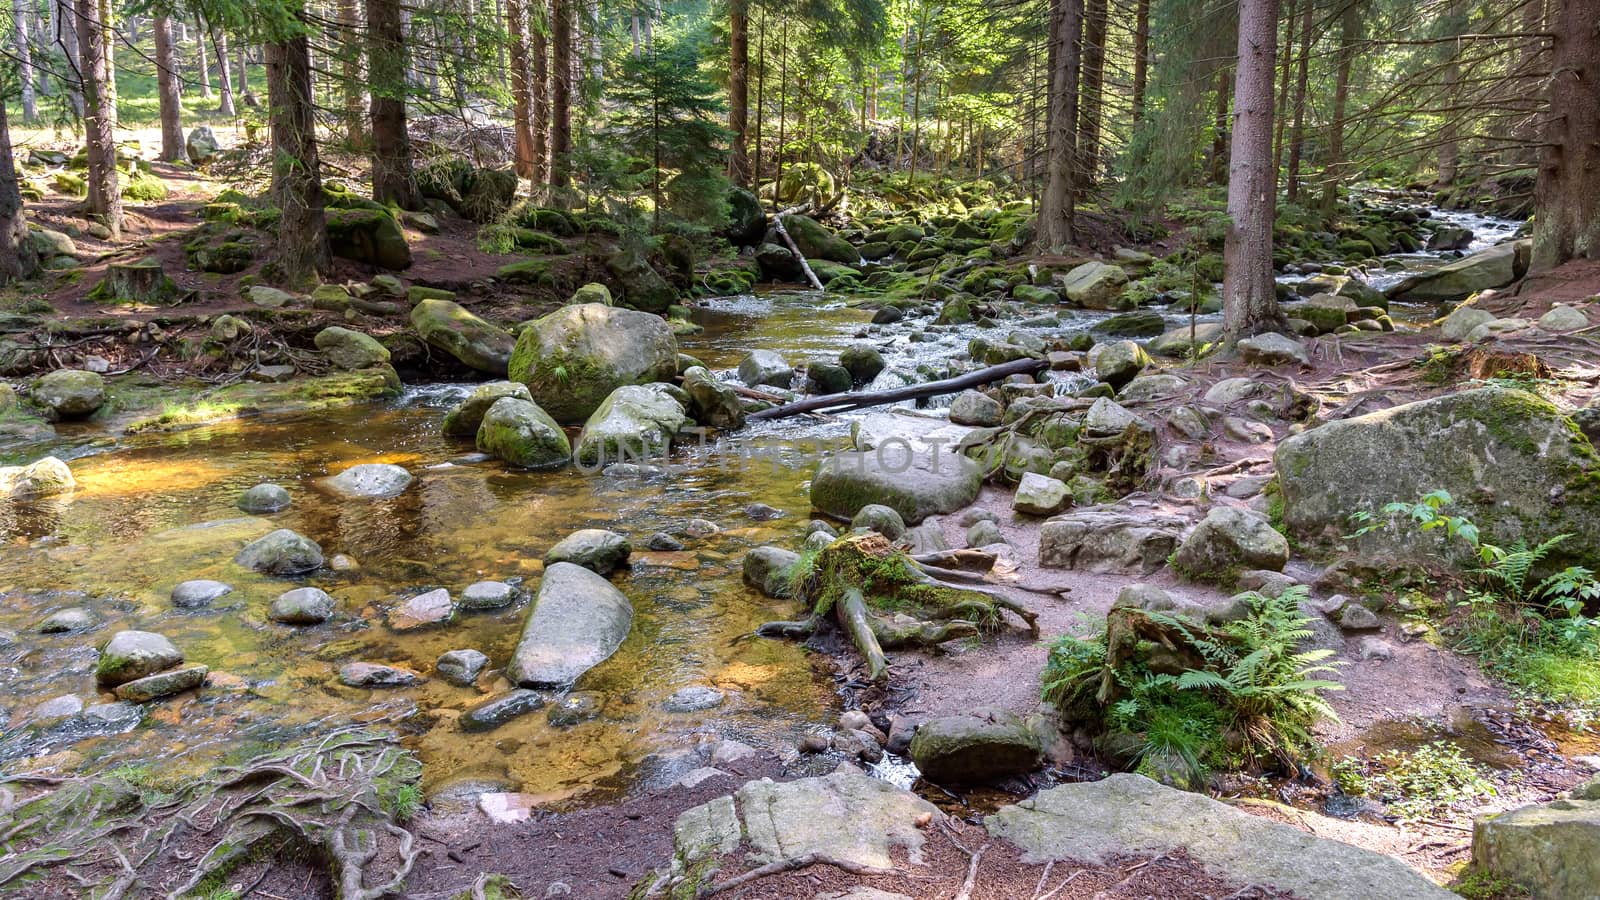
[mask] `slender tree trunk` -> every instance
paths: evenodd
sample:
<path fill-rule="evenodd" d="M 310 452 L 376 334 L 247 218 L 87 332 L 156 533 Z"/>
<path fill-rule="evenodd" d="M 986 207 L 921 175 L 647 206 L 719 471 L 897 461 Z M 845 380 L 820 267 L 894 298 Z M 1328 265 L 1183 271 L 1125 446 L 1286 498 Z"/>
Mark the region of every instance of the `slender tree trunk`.
<path fill-rule="evenodd" d="M 1137 0 L 1135 15 L 1134 38 L 1134 64 L 1132 80 L 1132 117 L 1135 124 L 1143 121 L 1145 110 L 1148 79 L 1150 30 L 1149 20 L 1150 10 L 1150 0 Z"/>
<path fill-rule="evenodd" d="M 81 76 L 81 54 L 79 48 L 77 20 L 74 0 L 55 0 L 55 41 L 67 59 L 77 66 Z M 67 78 L 69 98 L 74 111 L 81 115 L 85 110 L 80 78 Z"/>
<path fill-rule="evenodd" d="M 530 37 L 530 60 L 531 70 L 528 74 L 531 100 L 534 182 L 539 185 L 547 184 L 550 176 L 549 138 L 550 106 L 549 12 L 547 0 L 529 0 L 529 19 L 527 27 Z"/>
<path fill-rule="evenodd" d="M 341 81 L 340 90 L 342 102 L 341 114 L 347 146 L 353 150 L 366 149 L 369 145 L 367 132 L 365 94 L 363 79 L 360 0 L 338 0 L 339 21 L 343 34 L 342 38 Z"/>
<path fill-rule="evenodd" d="M 1361 30 L 1360 10 L 1357 3 L 1347 0 L 1341 19 L 1339 45 L 1337 57 L 1334 103 L 1328 141 L 1328 162 L 1324 170 L 1324 183 L 1321 201 L 1321 212 L 1325 218 L 1331 217 L 1334 211 L 1339 188 L 1345 176 L 1344 139 L 1352 64 Z"/>
<path fill-rule="evenodd" d="M 13 9 L 16 45 L 16 59 L 18 76 L 20 83 L 20 97 L 22 112 L 22 120 L 24 124 L 32 123 L 37 117 L 36 95 L 34 81 L 35 77 L 31 54 L 31 43 L 28 33 L 28 24 L 31 18 L 30 14 L 31 0 L 13 0 Z"/>
<path fill-rule="evenodd" d="M 759 194 L 762 172 L 762 138 L 764 119 L 764 95 L 766 64 L 765 53 L 765 17 L 764 14 L 758 27 L 758 41 L 756 71 L 756 93 L 752 179 L 750 187 Z"/>
<path fill-rule="evenodd" d="M 197 79 L 200 85 L 202 99 L 209 100 L 213 98 L 212 84 L 209 68 L 209 61 L 205 39 L 206 27 L 202 16 L 196 15 L 196 20 L 194 32 L 197 69 Z"/>
<path fill-rule="evenodd" d="M 1224 66 L 1218 70 L 1215 95 L 1216 101 L 1210 179 L 1212 183 L 1221 184 L 1228 170 L 1228 150 L 1230 143 L 1228 124 L 1232 82 L 1229 77 L 1228 67 Z"/>
<path fill-rule="evenodd" d="M 97 0 L 76 0 L 76 8 L 80 62 L 85 105 L 85 125 L 88 167 L 86 212 L 110 229 L 113 239 L 121 239 L 121 202 L 115 156 L 114 115 L 107 82 L 106 34 Z"/>
<path fill-rule="evenodd" d="M 1273 149 L 1273 169 L 1275 179 L 1282 170 L 1282 165 L 1291 81 L 1292 61 L 1288 48 L 1293 47 L 1295 42 L 1296 9 L 1294 0 L 1287 0 L 1288 5 L 1284 19 L 1285 36 L 1282 45 L 1286 51 L 1280 54 L 1280 72 L 1275 119 L 1275 135 Z M 1310 0 L 1302 0 L 1308 4 Z"/>
<path fill-rule="evenodd" d="M 529 84 L 528 50 L 526 34 L 528 26 L 522 0 L 506 0 L 509 42 L 510 77 L 513 102 L 514 134 L 514 169 L 520 177 L 536 179 L 535 140 Z"/>
<path fill-rule="evenodd" d="M 774 211 L 781 209 L 781 183 L 783 175 L 783 169 L 788 96 L 787 59 L 788 42 L 787 37 L 789 22 L 785 17 L 780 32 L 780 70 L 778 82 L 777 144 L 774 151 L 774 180 L 773 201 Z"/>
<path fill-rule="evenodd" d="M 729 129 L 732 133 L 729 161 L 729 175 L 736 185 L 750 186 L 750 176 L 746 134 L 748 114 L 748 0 L 729 0 Z"/>
<path fill-rule="evenodd" d="M 101 32 L 105 35 L 103 43 L 105 78 L 105 95 L 108 100 L 113 130 L 117 123 L 117 83 L 115 61 L 115 36 L 114 9 L 112 0 L 100 0 L 99 7 Z"/>
<path fill-rule="evenodd" d="M 241 43 L 238 49 L 238 66 L 239 72 L 238 79 L 239 91 L 242 102 L 247 106 L 255 106 L 256 102 L 249 80 L 249 48 L 247 44 Z"/>
<path fill-rule="evenodd" d="M 1074 240 L 1074 177 L 1077 166 L 1075 126 L 1078 120 L 1078 79 L 1080 52 L 1079 39 L 1083 14 L 1083 0 L 1052 0 L 1050 8 L 1050 41 L 1054 49 L 1048 89 L 1050 110 L 1047 128 L 1047 153 L 1048 181 L 1041 200 L 1038 229 L 1040 246 L 1046 250 L 1057 250 L 1070 246 Z"/>
<path fill-rule="evenodd" d="M 1446 188 L 1456 183 L 1460 160 L 1458 117 L 1464 113 L 1452 110 L 1445 114 L 1440 134 L 1437 168 L 1437 185 Z M 1461 95 L 1461 71 L 1459 59 L 1462 52 L 1462 44 L 1458 42 L 1444 45 L 1445 52 L 1449 54 L 1443 70 L 1443 102 L 1446 107 L 1455 107 Z M 1446 13 L 1452 34 L 1459 34 L 1466 29 L 1466 11 L 1464 0 L 1451 0 Z"/>
<path fill-rule="evenodd" d="M 177 56 L 173 39 L 171 18 L 162 15 L 154 20 L 154 36 L 158 89 L 159 113 L 162 141 L 161 157 L 164 161 L 175 162 L 186 158 L 185 140 L 181 123 L 181 101 L 176 70 Z"/>
<path fill-rule="evenodd" d="M 1230 342 L 1265 331 L 1281 329 L 1285 323 L 1276 298 L 1272 264 L 1272 232 L 1275 214 L 1276 184 L 1271 166 L 1273 127 L 1273 91 L 1278 15 L 1278 0 L 1241 0 L 1232 141 L 1228 188 L 1229 223 L 1224 248 L 1224 336 Z"/>
<path fill-rule="evenodd" d="M 573 79 L 573 36 L 571 0 L 551 0 L 551 101 L 550 144 L 551 171 L 550 184 L 559 191 L 570 187 L 571 119 L 571 106 Z"/>
<path fill-rule="evenodd" d="M 36 271 L 38 262 L 27 236 L 27 229 L 20 192 L 20 179 L 15 167 L 5 105 L 0 102 L 0 285 L 30 277 Z"/>
<path fill-rule="evenodd" d="M 273 176 L 271 196 L 281 212 L 276 247 L 277 262 L 286 284 L 299 288 L 311 286 L 330 263 L 316 134 L 309 46 L 305 35 L 282 42 L 266 44 L 268 100 L 273 148 Z"/>
<path fill-rule="evenodd" d="M 1081 176 L 1075 185 L 1080 197 L 1097 182 L 1100 165 L 1100 138 L 1102 126 L 1104 77 L 1108 31 L 1108 0 L 1086 0 L 1082 54 L 1081 99 L 1079 138 L 1081 168 Z"/>
<path fill-rule="evenodd" d="M 374 199 L 383 203 L 392 203 L 404 209 L 418 209 L 420 204 L 406 120 L 406 99 L 408 87 L 405 77 L 407 58 L 400 0 L 366 0 L 368 74 L 371 96 L 371 131 Z"/>
<path fill-rule="evenodd" d="M 1290 203 L 1298 202 L 1309 73 L 1309 62 L 1312 46 L 1311 30 L 1313 26 L 1315 5 L 1313 0 L 1303 0 L 1297 79 L 1292 103 L 1293 121 L 1288 144 L 1287 198 Z"/>
<path fill-rule="evenodd" d="M 1595 24 L 1600 21 L 1600 0 L 1560 0 L 1560 9 L 1553 13 L 1552 75 L 1548 83 L 1550 114 L 1536 187 L 1531 271 L 1546 271 L 1572 259 L 1600 259 L 1600 33 Z"/>
<path fill-rule="evenodd" d="M 218 115 L 233 117 L 236 113 L 235 98 L 231 72 L 228 63 L 227 39 L 224 31 L 220 29 L 213 32 L 212 38 L 218 66 L 219 98 Z"/>

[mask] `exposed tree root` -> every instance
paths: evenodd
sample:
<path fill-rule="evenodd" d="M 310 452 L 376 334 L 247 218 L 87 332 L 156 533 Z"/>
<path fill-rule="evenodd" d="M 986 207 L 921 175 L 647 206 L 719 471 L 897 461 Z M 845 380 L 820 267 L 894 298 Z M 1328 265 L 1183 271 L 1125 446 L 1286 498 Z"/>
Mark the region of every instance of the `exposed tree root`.
<path fill-rule="evenodd" d="M 703 888 L 695 896 L 701 900 L 742 886 L 756 880 L 820 864 L 827 865 L 858 876 L 893 875 L 897 870 L 861 865 L 850 861 L 815 853 L 776 861 Z"/>

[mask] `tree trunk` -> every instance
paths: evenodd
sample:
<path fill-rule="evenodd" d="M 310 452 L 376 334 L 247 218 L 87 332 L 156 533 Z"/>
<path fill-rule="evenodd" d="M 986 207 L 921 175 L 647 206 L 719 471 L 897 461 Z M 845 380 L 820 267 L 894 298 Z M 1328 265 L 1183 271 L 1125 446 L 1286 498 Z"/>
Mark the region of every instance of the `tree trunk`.
<path fill-rule="evenodd" d="M 1273 169 L 1275 179 L 1281 172 L 1286 128 L 1292 69 L 1292 59 L 1288 49 L 1294 45 L 1296 18 L 1295 0 L 1288 0 L 1288 7 L 1285 14 L 1283 53 L 1279 54 L 1279 86 L 1277 95 L 1275 121 L 1275 134 L 1273 150 Z M 1309 6 L 1309 0 L 1303 0 L 1304 4 Z"/>
<path fill-rule="evenodd" d="M 553 188 L 563 190 L 570 186 L 571 118 L 571 105 L 573 78 L 573 37 L 571 0 L 552 0 L 550 37 L 551 49 L 551 120 L 549 129 L 551 170 L 550 183 Z"/>
<path fill-rule="evenodd" d="M 110 229 L 113 239 L 120 239 L 121 217 L 121 202 L 115 156 L 114 115 L 107 79 L 106 34 L 97 0 L 76 0 L 78 39 L 85 108 L 85 125 L 88 167 L 86 212 Z"/>
<path fill-rule="evenodd" d="M 1361 28 L 1360 11 L 1356 2 L 1348 2 L 1341 17 L 1340 34 L 1333 110 L 1328 141 L 1328 162 L 1324 170 L 1324 186 L 1320 205 L 1324 219 L 1332 216 L 1337 199 L 1338 190 L 1343 179 L 1346 166 L 1344 158 L 1344 133 L 1346 122 L 1351 69 Z"/>
<path fill-rule="evenodd" d="M 169 163 L 186 159 L 185 141 L 181 123 L 181 99 L 176 69 L 177 57 L 173 39 L 171 18 L 162 15 L 154 20 L 154 40 L 158 87 L 159 114 L 162 140 L 161 158 Z"/>
<path fill-rule="evenodd" d="M 1600 19 L 1600 0 L 1565 0 L 1553 15 L 1552 74 L 1548 83 L 1550 114 L 1536 187 L 1531 272 L 1547 271 L 1571 259 L 1600 259 L 1600 32 L 1595 28 Z"/>
<path fill-rule="evenodd" d="M 1272 156 L 1274 80 L 1278 13 L 1277 0 L 1241 0 L 1228 190 L 1229 223 L 1224 247 L 1224 334 L 1228 342 L 1284 326 L 1283 317 L 1276 298 L 1272 265 L 1272 233 L 1275 209 L 1276 185 L 1271 165 Z"/>
<path fill-rule="evenodd" d="M 225 32 L 220 29 L 213 32 L 212 39 L 218 66 L 219 94 L 218 115 L 233 117 L 236 113 L 235 99 L 231 72 L 228 64 L 227 41 Z"/>
<path fill-rule="evenodd" d="M 535 136 L 532 121 L 532 109 L 530 93 L 527 37 L 528 23 L 521 0 L 506 0 L 506 12 L 508 24 L 510 79 L 513 102 L 514 136 L 514 169 L 520 177 L 535 179 L 537 170 L 535 160 Z"/>
<path fill-rule="evenodd" d="M 28 30 L 30 15 L 31 0 L 13 0 L 13 8 L 16 44 L 17 44 L 16 59 L 18 76 L 20 83 L 20 96 L 23 124 L 32 123 L 37 117 L 37 110 L 34 80 L 34 71 L 32 63 Z"/>
<path fill-rule="evenodd" d="M 765 15 L 758 26 L 758 41 L 756 71 L 756 94 L 752 177 L 750 188 L 759 195 L 762 172 L 762 138 L 764 119 L 765 74 L 766 70 L 765 47 Z"/>
<path fill-rule="evenodd" d="M 56 3 L 55 26 L 56 42 L 69 61 L 78 66 L 81 73 L 81 55 L 79 47 L 77 21 L 74 0 L 51 0 Z M 67 78 L 67 89 L 73 110 L 81 115 L 84 111 L 84 103 L 81 88 L 81 79 Z"/>
<path fill-rule="evenodd" d="M 1305 0 L 1301 24 L 1297 78 L 1292 106 L 1293 110 L 1293 120 L 1288 147 L 1287 197 L 1291 204 L 1299 200 L 1299 185 L 1309 73 L 1309 60 L 1313 42 L 1311 37 L 1314 15 L 1314 3 L 1310 0 Z"/>
<path fill-rule="evenodd" d="M 1132 83 L 1132 116 L 1135 124 L 1142 122 L 1145 109 L 1148 79 L 1150 28 L 1149 24 L 1150 0 L 1137 0 L 1134 31 L 1134 63 Z"/>
<path fill-rule="evenodd" d="M 420 202 L 406 120 L 407 84 L 405 78 L 407 62 L 399 0 L 366 0 L 368 74 L 371 96 L 371 126 L 374 200 L 384 203 L 392 203 L 404 209 L 418 209 Z"/>
<path fill-rule="evenodd" d="M 1216 99 L 1213 142 L 1210 172 L 1210 182 L 1218 184 L 1223 183 L 1224 175 L 1228 170 L 1228 150 L 1230 141 L 1228 127 L 1231 82 L 1228 76 L 1228 69 L 1225 65 L 1218 70 L 1215 95 Z"/>
<path fill-rule="evenodd" d="M 20 193 L 20 181 L 14 163 L 5 104 L 0 103 L 0 285 L 29 277 L 37 270 L 37 261 L 30 242 L 26 240 L 27 230 Z"/>
<path fill-rule="evenodd" d="M 1052 61 L 1049 76 L 1049 111 L 1046 143 L 1047 165 L 1047 184 L 1040 205 L 1038 241 L 1043 249 L 1056 250 L 1070 246 L 1074 239 L 1073 203 L 1076 162 L 1076 133 L 1078 93 L 1079 41 L 1084 0 L 1052 0 L 1050 10 L 1050 40 Z"/>
<path fill-rule="evenodd" d="M 1459 61 L 1463 45 L 1459 42 L 1443 45 L 1448 56 L 1443 71 L 1443 105 L 1447 108 L 1440 134 L 1437 167 L 1437 186 L 1448 187 L 1456 182 L 1460 159 L 1458 118 L 1466 113 L 1454 110 L 1461 95 L 1461 71 Z M 1467 14 L 1463 0 L 1451 0 L 1446 13 L 1451 34 L 1459 34 L 1466 30 Z"/>
<path fill-rule="evenodd" d="M 534 182 L 539 185 L 548 184 L 550 173 L 549 142 L 550 105 L 549 17 L 547 0 L 531 0 L 531 5 L 526 8 L 529 15 L 527 26 L 530 37 L 529 80 L 531 99 L 531 120 L 533 148 Z"/>
<path fill-rule="evenodd" d="M 359 151 L 368 147 L 362 64 L 361 24 L 358 0 L 338 0 L 339 20 L 342 32 L 341 87 L 342 108 L 341 113 L 347 147 Z"/>
<path fill-rule="evenodd" d="M 747 145 L 748 97 L 748 0 L 729 0 L 729 129 L 732 133 L 729 161 L 729 174 L 735 184 L 746 187 L 751 183 Z"/>
<path fill-rule="evenodd" d="M 283 42 L 266 44 L 268 100 L 273 148 L 273 176 L 271 196 L 281 211 L 276 248 L 277 262 L 286 284 L 296 288 L 307 288 L 316 282 L 319 273 L 326 270 L 330 261 L 316 134 L 308 38 L 302 35 Z"/>
<path fill-rule="evenodd" d="M 213 95 L 209 66 L 209 61 L 205 39 L 206 28 L 203 18 L 197 14 L 194 33 L 197 68 L 197 76 L 201 89 L 202 99 L 208 100 L 212 99 Z"/>
<path fill-rule="evenodd" d="M 1084 33 L 1082 50 L 1081 101 L 1079 138 L 1080 178 L 1074 184 L 1080 197 L 1097 181 L 1100 164 L 1100 138 L 1102 127 L 1104 77 L 1108 31 L 1108 0 L 1087 0 L 1085 7 Z"/>

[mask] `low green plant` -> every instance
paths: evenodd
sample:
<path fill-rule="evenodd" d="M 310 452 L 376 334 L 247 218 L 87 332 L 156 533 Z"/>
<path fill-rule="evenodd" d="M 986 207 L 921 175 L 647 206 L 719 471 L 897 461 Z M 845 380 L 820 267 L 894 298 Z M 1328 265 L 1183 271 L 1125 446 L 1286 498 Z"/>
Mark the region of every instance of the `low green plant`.
<path fill-rule="evenodd" d="M 1274 758 L 1287 767 L 1315 750 L 1311 730 L 1319 720 L 1338 718 L 1322 694 L 1343 686 L 1323 676 L 1336 670 L 1329 650 L 1300 651 L 1298 644 L 1312 635 L 1299 608 L 1309 592 L 1299 585 L 1274 598 L 1255 593 L 1245 595 L 1251 611 L 1241 619 L 1208 629 L 1185 619 L 1155 612 L 1144 613 L 1156 625 L 1177 633 L 1205 662 L 1178 674 L 1151 671 L 1145 664 L 1131 660 L 1113 668 L 1110 673 L 1118 688 L 1117 698 L 1105 712 L 1103 724 L 1109 729 L 1137 735 L 1142 743 L 1135 757 L 1138 768 L 1183 769 L 1184 781 L 1197 782 L 1215 765 Z M 1043 697 L 1061 709 L 1097 709 L 1095 692 L 1104 679 L 1109 656 L 1106 631 L 1083 637 L 1065 634 L 1052 645 L 1043 677 Z"/>
<path fill-rule="evenodd" d="M 1434 491 L 1414 503 L 1390 503 L 1380 510 L 1386 517 L 1411 519 L 1421 531 L 1441 530 L 1447 539 L 1468 544 L 1476 562 L 1465 572 L 1469 579 L 1463 597 L 1455 604 L 1462 615 L 1454 631 L 1459 649 L 1478 655 L 1485 668 L 1536 701 L 1572 707 L 1570 718 L 1591 718 L 1585 711 L 1600 703 L 1600 619 L 1589 613 L 1600 603 L 1600 579 L 1593 570 L 1579 564 L 1552 571 L 1547 562 L 1569 535 L 1561 534 L 1533 545 L 1521 540 L 1508 548 L 1488 542 L 1470 519 L 1448 512 L 1454 501 L 1447 491 Z M 1352 538 L 1383 527 L 1382 519 L 1364 512 L 1352 517 L 1360 526 Z"/>
<path fill-rule="evenodd" d="M 1334 764 L 1333 773 L 1336 781 L 1347 794 L 1370 797 L 1383 803 L 1390 814 L 1401 821 L 1414 821 L 1437 815 L 1452 807 L 1486 799 L 1497 794 L 1495 786 L 1483 769 L 1469 758 L 1456 744 L 1446 741 L 1434 741 L 1409 751 L 1393 750 L 1380 754 L 1370 762 L 1351 757 Z"/>
<path fill-rule="evenodd" d="M 1467 900 L 1525 900 L 1531 896 L 1528 889 L 1504 877 L 1480 870 L 1471 870 L 1466 872 L 1448 888 Z"/>

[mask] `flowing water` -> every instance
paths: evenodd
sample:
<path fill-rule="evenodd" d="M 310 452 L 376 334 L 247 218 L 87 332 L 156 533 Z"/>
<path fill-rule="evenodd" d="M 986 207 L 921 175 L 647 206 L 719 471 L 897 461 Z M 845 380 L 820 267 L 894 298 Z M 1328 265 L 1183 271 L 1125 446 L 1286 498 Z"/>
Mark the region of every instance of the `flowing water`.
<path fill-rule="evenodd" d="M 744 587 L 739 573 L 745 550 L 764 543 L 799 545 L 807 519 L 806 482 L 821 456 L 849 442 L 846 421 L 764 423 L 712 442 L 675 451 L 670 470 L 647 476 L 512 471 L 441 434 L 440 419 L 468 386 L 416 386 L 390 404 L 305 415 L 255 418 L 173 433 L 114 438 L 91 426 L 64 427 L 49 448 L 29 447 L 29 460 L 50 451 L 70 461 L 80 487 L 66 498 L 0 505 L 0 766 L 97 770 L 132 761 L 155 761 L 166 775 L 189 773 L 350 722 L 391 723 L 422 754 L 429 789 L 461 780 L 516 789 L 550 803 L 597 800 L 633 785 L 695 738 L 709 733 L 776 748 L 834 718 L 837 701 L 833 684 L 794 643 L 747 638 L 756 623 L 798 612 Z M 503 665 L 517 641 L 529 600 L 500 611 L 461 613 L 443 628 L 399 633 L 386 624 L 387 612 L 417 592 L 489 579 L 537 584 L 543 552 L 567 533 L 589 526 L 624 531 L 637 546 L 633 567 L 613 579 L 637 609 L 633 632 L 616 655 L 584 676 L 576 687 L 603 700 L 597 718 L 564 728 L 532 713 L 485 734 L 462 733 L 454 719 L 484 693 L 433 679 L 412 688 L 365 690 L 340 686 L 336 670 L 350 660 L 395 664 L 429 674 L 441 651 L 471 647 Z M 775 349 L 794 361 L 829 355 L 862 338 L 882 349 L 889 364 L 877 387 L 941 376 L 973 336 L 1032 330 L 1050 336 L 1091 325 L 1108 314 L 1051 309 L 1057 321 L 990 330 L 978 328 L 868 330 L 866 313 L 830 296 L 784 293 L 708 301 L 695 313 L 705 332 L 683 340 L 683 349 L 724 372 L 752 348 Z M 126 705 L 76 711 L 112 700 L 93 686 L 94 646 L 122 627 L 160 632 L 214 675 L 206 689 L 130 711 Z M 359 563 L 354 572 L 322 572 L 309 580 L 338 599 L 339 615 L 324 627 L 292 628 L 266 621 L 266 606 L 293 583 L 256 576 L 231 561 L 240 545 L 275 528 L 292 528 Z M 344 500 L 322 491 L 319 481 L 356 463 L 402 464 L 417 478 L 401 496 L 387 500 Z M 175 583 L 212 577 L 236 588 L 209 610 L 176 610 L 167 598 Z M 243 516 L 233 505 L 243 490 L 265 480 L 288 487 L 295 503 L 273 516 Z M 697 517 L 722 527 L 677 553 L 639 550 L 653 531 L 677 532 Z M 85 607 L 98 622 L 88 633 L 33 634 L 41 618 L 66 607 Z M 722 705 L 700 713 L 667 713 L 662 704 L 679 689 L 707 686 L 724 692 Z M 753 502 L 777 507 L 786 517 L 764 522 L 743 512 Z"/>

